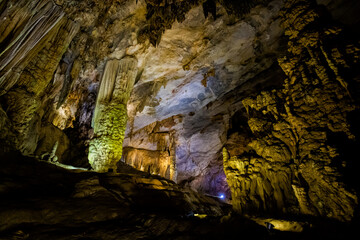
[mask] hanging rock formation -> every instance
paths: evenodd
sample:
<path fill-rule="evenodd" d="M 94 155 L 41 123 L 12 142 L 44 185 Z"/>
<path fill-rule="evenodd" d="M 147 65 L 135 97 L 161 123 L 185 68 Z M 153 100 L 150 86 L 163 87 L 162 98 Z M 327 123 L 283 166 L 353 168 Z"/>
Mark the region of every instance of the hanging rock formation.
<path fill-rule="evenodd" d="M 273 1 L 267 5 L 259 5 L 241 20 L 229 15 L 223 6 L 217 3 L 217 19 L 209 17 L 205 20 L 202 5 L 191 9 L 182 23 L 176 23 L 162 35 L 161 41 L 156 48 L 150 47 L 145 59 L 140 80 L 136 83 L 128 105 L 129 122 L 124 143 L 125 154 L 124 161 L 147 171 L 166 173 L 170 157 L 174 157 L 177 182 L 213 195 L 226 192 L 228 189 L 222 165 L 221 150 L 226 141 L 226 135 L 229 128 L 228 118 L 241 108 L 241 100 L 251 92 L 273 85 L 277 85 L 282 81 L 274 80 L 264 81 L 264 72 L 273 76 L 278 74 L 278 67 L 273 68 L 276 55 L 280 52 L 279 44 L 283 31 L 279 25 L 278 13 L 283 1 Z M 169 138 L 168 143 L 162 144 L 163 138 Z"/>
<path fill-rule="evenodd" d="M 244 212 L 301 214 L 328 217 L 348 221 L 352 219 L 358 200 L 356 193 L 345 183 L 341 173 L 353 159 L 347 159 L 342 153 L 340 141 L 352 142 L 358 141 L 351 130 L 348 119 L 349 114 L 357 108 L 348 85 L 355 76 L 348 71 L 359 64 L 359 46 L 345 40 L 343 30 L 334 24 L 313 1 L 295 0 L 287 1 L 282 13 L 282 24 L 289 39 L 287 54 L 278 61 L 287 77 L 282 89 L 264 92 L 253 98 L 242 100 L 249 116 L 248 124 L 254 136 L 246 151 L 239 156 L 229 156 L 227 150 L 223 150 L 225 171 L 232 193 L 234 208 L 240 212 Z"/>
<path fill-rule="evenodd" d="M 139 31 L 138 40 L 139 42 L 143 42 L 148 39 L 153 46 L 158 46 L 165 31 L 172 28 L 172 26 L 176 21 L 182 23 L 186 18 L 186 14 L 193 8 L 201 4 L 202 4 L 204 17 L 206 18 L 211 14 L 215 21 L 217 18 L 217 9 L 216 2 L 223 6 L 229 15 L 240 17 L 249 12 L 251 8 L 257 5 L 257 4 L 269 2 L 268 0 L 190 0 L 186 1 L 178 0 L 145 0 L 147 9 L 146 19 L 148 23 Z"/>
<path fill-rule="evenodd" d="M 59 146 L 66 146 L 70 142 L 66 135 L 71 138 L 71 148 L 66 150 L 60 147 L 57 151 L 58 160 L 70 162 L 69 157 L 78 157 L 75 152 L 81 152 L 81 157 L 87 155 L 88 143 L 91 136 L 91 119 L 94 106 L 89 99 L 96 97 L 98 77 L 103 72 L 103 65 L 118 45 L 120 41 L 129 42 L 129 36 L 136 40 L 136 27 L 133 33 L 130 26 L 135 22 L 139 23 L 139 28 L 145 19 L 145 11 L 144 4 L 138 4 L 134 1 L 54 1 L 50 0 L 18 1 L 7 0 L 0 3 L 1 22 L 0 54 L 1 67 L 0 84 L 0 104 L 5 113 L 2 120 L 11 124 L 0 137 L 3 146 L 7 145 L 6 149 L 12 148 L 20 150 L 23 154 L 41 156 L 44 152 L 51 153 L 55 142 L 59 141 Z M 42 127 L 46 128 L 51 124 L 58 130 L 55 135 L 43 135 Z M 87 119 L 83 119 L 82 113 L 83 105 L 88 105 Z M 125 53 L 110 57 L 120 59 L 125 56 Z M 72 132 L 71 128 L 78 128 Z M 48 150 L 45 146 L 51 146 Z M 72 136 L 79 136 L 79 139 Z"/>
<path fill-rule="evenodd" d="M 15 148 L 20 150 L 24 154 L 34 154 L 37 147 L 38 138 L 43 138 L 40 133 L 41 121 L 44 106 L 49 96 L 45 95 L 49 90 L 49 85 L 59 62 L 66 49 L 79 29 L 79 25 L 66 18 L 61 8 L 57 6 L 51 1 L 8 1 L 8 10 L 2 12 L 1 17 L 2 21 L 0 30 L 1 34 L 0 42 L 1 46 L 0 63 L 0 94 L 6 107 L 6 113 L 12 125 L 11 130 L 16 135 L 15 144 Z"/>
<path fill-rule="evenodd" d="M 149 173 L 159 175 L 168 179 L 175 181 L 177 180 L 177 175 L 175 157 L 175 141 L 174 137 L 175 131 L 171 128 L 183 120 L 181 116 L 173 116 L 168 119 L 162 120 L 164 121 L 155 122 L 143 128 L 132 134 L 130 140 L 128 137 L 126 140 L 123 154 L 123 158 L 126 163 L 136 168 Z"/>

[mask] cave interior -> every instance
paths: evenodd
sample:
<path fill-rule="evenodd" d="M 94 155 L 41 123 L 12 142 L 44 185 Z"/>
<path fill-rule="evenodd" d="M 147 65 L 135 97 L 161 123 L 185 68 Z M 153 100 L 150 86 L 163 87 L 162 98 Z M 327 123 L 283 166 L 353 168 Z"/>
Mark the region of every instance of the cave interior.
<path fill-rule="evenodd" d="M 358 151 L 360 143 L 360 2 L 356 0 L 187 0 L 0 0 L 0 239 L 80 239 L 85 240 L 152 239 L 346 239 L 359 236 L 360 218 L 359 202 L 360 184 Z"/>

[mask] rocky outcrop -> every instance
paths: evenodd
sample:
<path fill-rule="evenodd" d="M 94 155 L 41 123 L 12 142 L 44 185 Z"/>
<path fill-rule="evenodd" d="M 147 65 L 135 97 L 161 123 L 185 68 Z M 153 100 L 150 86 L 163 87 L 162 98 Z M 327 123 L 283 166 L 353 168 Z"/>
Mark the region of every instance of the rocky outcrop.
<path fill-rule="evenodd" d="M 68 157 L 70 145 L 70 141 L 66 134 L 65 134 L 58 128 L 51 124 L 46 125 L 44 124 L 41 128 L 39 132 L 39 139 L 36 150 L 33 154 L 41 159 L 55 162 L 60 162 Z"/>
<path fill-rule="evenodd" d="M 79 1 L 75 2 L 63 1 L 57 1 L 57 4 L 61 5 L 68 17 L 79 23 L 81 31 L 74 38 L 67 51 L 64 55 L 54 77 L 54 87 L 59 84 L 58 94 L 55 94 L 53 102 L 47 111 L 45 118 L 59 128 L 63 130 L 69 135 L 71 142 L 70 157 L 64 160 L 66 163 L 84 167 L 90 167 L 87 158 L 89 154 L 90 139 L 94 138 L 94 131 L 92 121 L 99 89 L 99 83 L 103 76 L 106 64 L 109 60 L 118 59 L 122 59 L 126 56 L 134 56 L 135 51 L 145 51 L 150 44 L 148 41 L 143 44 L 137 44 L 137 34 L 139 30 L 145 23 L 146 8 L 144 2 L 128 1 L 98 1 Z"/>
<path fill-rule="evenodd" d="M 314 222 L 315 227 L 301 233 L 296 233 L 310 224 L 292 221 L 258 218 L 254 219 L 257 224 L 248 219 L 231 214 L 227 215 L 230 210 L 230 206 L 218 200 L 208 196 L 203 196 L 191 190 L 180 187 L 173 182 L 157 176 L 152 176 L 147 173 L 138 171 L 124 164 L 119 167 L 119 173 L 99 173 L 77 169 L 68 170 L 48 163 L 24 157 L 19 154 L 0 155 L 1 166 L 0 171 L 0 239 L 34 239 L 39 240 L 54 239 L 104 239 L 108 240 L 125 239 L 223 239 L 237 239 L 240 235 L 247 238 L 264 239 L 272 238 L 281 239 L 316 239 L 320 237 L 336 239 L 351 238 L 357 231 L 357 226 L 351 226 L 321 221 L 321 224 Z M 266 223 L 270 223 L 276 228 L 272 230 L 266 229 Z M 296 232 L 278 232 L 283 230 Z"/>
<path fill-rule="evenodd" d="M 238 156 L 230 156 L 224 148 L 224 167 L 232 193 L 234 208 L 240 212 L 281 212 L 289 214 L 300 214 L 320 216 L 349 221 L 354 215 L 358 200 L 356 193 L 345 184 L 341 174 L 352 159 L 345 158 L 341 151 L 342 141 L 352 142 L 358 141 L 350 129 L 348 115 L 357 108 L 348 85 L 354 77 L 354 72 L 348 71 L 359 64 L 359 49 L 356 44 L 344 41 L 344 32 L 337 26 L 311 1 L 288 1 L 282 11 L 282 21 L 286 34 L 289 38 L 287 55 L 279 59 L 280 65 L 287 76 L 283 89 L 263 92 L 256 97 L 242 100 L 249 116 L 248 124 L 254 136 L 245 152 Z"/>
<path fill-rule="evenodd" d="M 339 89 L 353 90 L 346 86 L 348 75 L 343 60 L 350 66 L 353 47 L 331 48 L 336 41 L 343 41 L 336 29 L 328 29 L 330 34 L 316 28 L 300 39 L 295 36 L 299 29 L 287 31 L 293 35 L 290 58 L 282 61 L 283 73 L 275 63 L 286 44 L 283 40 L 284 29 L 280 26 L 279 11 L 285 2 L 281 0 L 268 1 L 198 0 L 186 1 L 178 0 L 156 1 L 85 0 L 75 1 L 53 0 L 17 1 L 0 1 L 1 22 L 0 27 L 0 142 L 2 153 L 14 148 L 27 155 L 35 155 L 40 158 L 89 168 L 88 155 L 95 170 L 103 171 L 114 170 L 122 152 L 121 145 L 124 139 L 123 161 L 145 171 L 163 176 L 195 189 L 215 195 L 223 193 L 230 198 L 222 161 L 222 149 L 225 143 L 231 157 L 258 150 L 257 158 L 244 160 L 245 166 L 265 166 L 261 174 L 273 178 L 270 169 L 277 169 L 281 175 L 282 182 L 291 181 L 291 185 L 280 183 L 267 189 L 272 193 L 267 210 L 295 211 L 315 212 L 309 203 L 308 188 L 296 182 L 306 182 L 305 177 L 313 174 L 304 170 L 293 185 L 293 157 L 297 151 L 312 155 L 313 151 L 301 149 L 295 144 L 324 144 L 323 129 L 309 130 L 301 143 L 282 130 L 295 124 L 285 108 L 275 109 L 293 96 L 303 98 L 289 107 L 291 114 L 299 108 L 307 117 L 309 111 L 322 110 L 301 109 L 319 94 L 329 94 L 329 99 L 316 100 L 318 105 L 333 104 L 338 101 L 348 101 L 342 91 L 338 90 L 332 95 L 330 89 L 309 94 L 312 88 L 292 81 L 288 70 L 296 69 L 307 76 L 323 70 L 313 65 L 324 66 L 330 80 L 343 85 Z M 113 77 L 107 78 L 109 63 L 123 60 L 127 55 L 137 59 L 136 70 L 125 90 L 127 97 L 134 82 L 134 88 L 127 105 L 112 88 L 116 86 L 120 91 L 125 86 Z M 265 117 L 252 101 L 248 102 L 251 130 L 245 127 L 242 100 L 270 88 L 279 88 L 284 78 L 284 71 L 289 77 L 286 89 L 262 94 L 258 101 L 272 102 Z M 331 108 L 325 111 L 325 116 L 331 116 L 330 123 L 326 125 L 326 134 L 344 132 L 349 136 L 354 133 L 341 125 L 352 106 L 350 100 L 337 115 Z M 256 202 L 255 211 L 263 206 L 262 196 L 267 194 L 255 188 L 250 186 L 256 197 L 245 202 Z M 336 16 L 338 0 L 319 0 L 331 9 Z M 324 49 L 314 51 L 312 43 L 325 40 L 332 43 L 320 44 Z M 340 186 L 337 190 L 345 194 L 353 192 Z M 320 77 L 319 84 L 326 86 L 327 82 Z M 315 154 L 336 154 L 331 150 Z M 288 164 L 284 167 L 272 166 L 283 162 Z M 272 162 L 267 164 L 260 162 L 267 158 Z M 283 197 L 283 191 L 291 193 L 288 197 Z M 320 59 L 321 64 L 314 63 L 313 59 Z M 290 63 L 303 62 L 296 67 Z M 338 136 L 325 137 L 330 141 Z M 329 210 L 324 210 L 320 215 L 326 215 Z M 268 128 L 277 132 L 269 134 Z M 269 115 L 278 116 L 275 121 Z M 332 82 L 328 88 L 335 89 Z"/>
<path fill-rule="evenodd" d="M 16 137 L 15 141 L 8 139 L 3 139 L 27 155 L 37 154 L 36 148 L 41 148 L 41 128 L 51 123 L 62 130 L 75 127 L 79 129 L 70 137 L 79 136 L 71 140 L 71 157 L 77 151 L 83 151 L 84 147 L 78 147 L 79 143 L 86 147 L 93 133 L 90 126 L 94 103 L 89 103 L 89 99 L 97 90 L 97 82 L 103 71 L 103 67 L 109 54 L 113 52 L 121 40 L 128 44 L 128 37 L 136 38 L 126 25 L 132 24 L 127 16 L 131 16 L 141 27 L 145 18 L 144 5 L 133 1 L 108 1 L 104 3 L 100 1 L 62 1 L 41 0 L 29 2 L 25 1 L 1 1 L 1 16 L 4 21 L 1 22 L 0 58 L 1 64 L 1 104 L 12 124 L 11 129 Z M 125 54 L 116 54 L 112 58 L 121 59 Z M 53 139 L 49 141 L 61 141 L 61 139 Z M 68 161 L 68 159 L 61 159 L 58 155 L 60 161 Z M 53 150 L 47 148 L 48 154 Z M 101 12 L 107 12 L 104 17 Z M 125 32 L 129 33 L 124 37 Z"/>

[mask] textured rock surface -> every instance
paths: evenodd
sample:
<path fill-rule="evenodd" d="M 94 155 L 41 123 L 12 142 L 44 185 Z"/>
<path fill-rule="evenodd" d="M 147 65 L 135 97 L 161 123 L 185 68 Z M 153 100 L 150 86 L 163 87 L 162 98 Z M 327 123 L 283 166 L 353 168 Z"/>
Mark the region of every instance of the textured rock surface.
<path fill-rule="evenodd" d="M 176 172 L 176 180 L 200 190 L 214 194 L 227 191 L 225 177 L 222 169 L 221 150 L 223 145 L 226 141 L 229 119 L 241 106 L 241 100 L 251 91 L 251 87 L 262 82 L 263 78 L 256 78 L 258 74 L 272 67 L 279 48 L 279 39 L 283 35 L 277 17 L 282 1 L 273 1 L 269 5 L 256 7 L 241 20 L 227 15 L 225 9 L 219 4 L 217 8 L 218 17 L 215 21 L 212 17 L 205 20 L 202 7 L 197 7 L 189 11 L 181 24 L 175 23 L 172 28 L 164 33 L 156 49 L 151 47 L 145 59 L 141 78 L 134 88 L 128 107 L 129 122 L 124 147 L 130 149 L 132 153 L 126 161 L 134 164 L 135 153 L 138 148 L 139 155 L 153 156 L 155 151 L 163 157 L 165 162 L 174 157 Z M 162 173 L 166 172 L 167 166 L 156 166 L 157 156 L 153 161 L 154 168 L 160 168 Z M 148 162 L 141 166 L 139 158 L 137 166 L 147 170 Z M 166 136 L 168 143 L 163 147 L 161 139 Z M 156 125 L 154 133 L 150 135 L 152 128 Z M 282 80 L 268 83 L 275 85 Z M 244 83 L 253 81 L 253 85 Z M 163 152 L 168 147 L 169 153 Z M 147 162 L 152 158 L 147 156 Z"/>
<path fill-rule="evenodd" d="M 4 21 L 1 22 L 0 58 L 1 64 L 1 104 L 6 113 L 6 117 L 12 125 L 9 129 L 16 138 L 12 140 L 3 134 L 1 138 L 27 155 L 38 154 L 37 148 L 43 148 L 41 132 L 42 125 L 46 126 L 50 123 L 62 130 L 66 129 L 67 134 L 71 137 L 71 148 L 68 152 L 67 157 L 57 156 L 59 160 L 69 162 L 69 158 L 76 156 L 79 165 L 88 165 L 87 161 L 80 160 L 87 155 L 89 140 L 93 135 L 90 124 L 100 77 L 109 54 L 115 51 L 121 52 L 129 45 L 133 45 L 132 39 L 136 39 L 136 29 L 144 24 L 146 12 L 144 3 L 138 4 L 134 1 L 76 1 L 62 1 L 41 0 L 37 1 L 1 1 L 1 16 Z M 60 142 L 65 136 L 53 135 L 61 138 L 49 140 Z M 41 149 L 40 153 L 46 150 L 50 155 L 53 146 L 49 149 Z M 126 53 L 120 53 L 113 57 L 122 58 Z M 76 127 L 74 131 L 68 128 Z M 139 24 L 134 27 L 134 22 Z"/>
<path fill-rule="evenodd" d="M 278 213 L 300 213 L 346 220 L 350 219 L 357 201 L 351 185 L 360 190 L 353 172 L 359 167 L 351 158 L 358 146 L 358 113 L 353 111 L 355 101 L 359 101 L 360 78 L 352 76 L 358 48 L 347 44 L 349 37 L 328 18 L 323 8 L 315 7 L 316 11 L 304 12 L 303 5 L 297 3 L 293 12 L 284 26 L 291 41 L 285 39 L 279 16 L 280 10 L 287 1 L 184 0 L 112 0 L 108 1 L 90 0 L 43 0 L 25 1 L 1 0 L 0 5 L 0 105 L 0 151 L 5 152 L 15 148 L 27 155 L 34 155 L 39 159 L 62 162 L 88 168 L 89 145 L 93 168 L 104 171 L 115 166 L 120 157 L 126 117 L 125 101 L 111 98 L 95 109 L 99 96 L 115 96 L 112 91 L 102 94 L 100 81 L 107 73 L 106 66 L 109 61 L 119 61 L 126 56 L 137 58 L 137 76 L 130 78 L 135 84 L 127 107 L 128 121 L 124 142 L 123 161 L 147 172 L 157 174 L 182 184 L 213 195 L 222 193 L 231 198 L 223 169 L 222 149 L 225 144 L 230 155 L 227 163 L 236 174 L 230 185 L 235 193 L 244 196 L 241 201 L 234 201 L 236 209 L 257 212 Z M 346 24 L 345 28 L 353 31 L 351 37 L 358 38 L 357 0 L 317 0 L 328 7 L 335 18 Z M 325 15 L 321 24 L 311 24 L 319 12 Z M 276 60 L 287 50 L 286 58 L 280 58 L 281 70 Z M 94 117 L 94 124 L 103 123 L 92 129 L 91 122 Z M 331 193 L 322 200 L 324 192 Z M 241 101 L 251 96 L 251 100 Z M 285 85 L 281 87 L 287 75 Z"/>
<path fill-rule="evenodd" d="M 15 236 L 21 230 L 24 235 L 28 234 L 27 239 L 55 239 L 67 236 L 73 239 L 80 239 L 80 234 L 84 237 L 96 237 L 97 233 L 101 239 L 117 239 L 123 235 L 136 238 L 140 236 L 151 236 L 172 234 L 181 228 L 185 231 L 189 231 L 189 225 L 197 222 L 194 214 L 204 214 L 214 217 L 219 217 L 229 212 L 229 206 L 215 199 L 197 194 L 193 191 L 181 188 L 173 182 L 160 177 L 150 175 L 123 165 L 119 174 L 100 174 L 93 172 L 86 172 L 79 170 L 66 170 L 50 164 L 22 158 L 18 155 L 1 156 L 2 168 L 0 174 L 1 181 L 0 236 L 8 234 Z M 108 234 L 120 226 L 119 230 L 112 237 L 103 235 L 107 224 L 110 229 Z M 76 233 L 70 231 L 58 232 L 60 228 L 71 229 Z M 92 230 L 90 225 L 99 226 Z M 156 225 L 154 221 L 162 222 Z M 129 224 L 124 224 L 127 220 Z M 16 168 L 16 172 L 12 172 Z"/>
<path fill-rule="evenodd" d="M 138 169 L 154 174 L 158 174 L 169 179 L 176 181 L 177 175 L 175 157 L 175 151 L 174 132 L 173 127 L 183 120 L 181 116 L 173 116 L 173 117 L 157 122 L 151 124 L 139 130 L 132 135 L 131 143 L 125 143 L 126 147 L 124 149 L 123 160 L 128 164 Z"/>
<path fill-rule="evenodd" d="M 279 63 L 287 77 L 283 89 L 263 92 L 256 97 L 242 100 L 249 115 L 248 124 L 254 136 L 245 153 L 229 158 L 228 153 L 224 148 L 224 165 L 227 178 L 232 190 L 234 208 L 241 212 L 280 212 L 321 216 L 343 220 L 351 220 L 358 202 L 357 194 L 344 181 L 341 174 L 353 160 L 342 153 L 342 141 L 354 144 L 356 140 L 354 134 L 350 129 L 348 115 L 356 109 L 356 104 L 351 97 L 348 83 L 353 81 L 354 75 L 348 71 L 359 63 L 359 48 L 354 44 L 338 39 L 344 39 L 344 34 L 341 28 L 329 24 L 330 20 L 325 17 L 312 1 L 288 1 L 282 13 L 285 33 L 289 38 L 287 55 L 279 59 Z"/>
<path fill-rule="evenodd" d="M 110 169 L 115 170 L 117 161 L 122 157 L 122 148 L 127 120 L 127 103 L 134 84 L 137 73 L 137 60 L 131 57 L 126 57 L 120 60 L 113 59 L 107 62 L 101 83 L 97 99 L 95 111 L 93 119 L 94 137 L 90 142 L 89 151 L 89 161 L 93 169 L 97 171 L 103 171 L 107 172 Z"/>
<path fill-rule="evenodd" d="M 0 85 L 2 98 L 2 102 L 6 107 L 6 112 L 9 119 L 12 123 L 12 130 L 16 136 L 15 143 L 16 148 L 25 154 L 32 154 L 35 152 L 40 135 L 41 121 L 48 98 L 49 85 L 60 60 L 72 39 L 79 29 L 79 26 L 66 18 L 62 10 L 51 1 L 37 1 L 33 2 L 25 1 L 7 1 L 9 11 L 3 11 L 1 17 L 5 21 L 1 23 L 1 37 L 0 42 L 1 46 L 1 74 Z"/>

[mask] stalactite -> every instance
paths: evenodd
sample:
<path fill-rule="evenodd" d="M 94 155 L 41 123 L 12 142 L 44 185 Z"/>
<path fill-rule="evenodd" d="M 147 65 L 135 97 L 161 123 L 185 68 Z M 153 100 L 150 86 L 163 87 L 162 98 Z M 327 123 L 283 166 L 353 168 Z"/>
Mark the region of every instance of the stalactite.
<path fill-rule="evenodd" d="M 4 12 L 1 16 L 2 19 L 9 19 L 10 23 L 7 27 L 7 22 L 3 23 L 0 30 L 3 33 L 0 39 L 1 44 L 5 40 L 11 40 L 7 47 L 0 54 L 0 71 L 1 75 L 0 80 L 0 94 L 4 94 L 13 86 L 17 83 L 22 71 L 33 57 L 41 51 L 45 42 L 52 37 L 50 33 L 56 33 L 67 20 L 64 16 L 64 12 L 51 1 L 44 1 L 46 0 L 37 2 L 37 4 L 32 10 L 31 6 L 33 1 L 28 1 L 23 7 L 17 6 L 25 4 L 21 1 L 14 6 L 13 5 L 14 12 L 10 11 Z M 18 34 L 13 37 L 10 35 L 18 32 Z M 17 23 L 14 26 L 13 22 Z"/>
<path fill-rule="evenodd" d="M 122 153 L 122 144 L 125 132 L 127 120 L 127 110 L 126 105 L 136 79 L 137 71 L 137 59 L 130 57 L 126 57 L 120 60 L 114 59 L 107 62 L 102 79 L 97 99 L 95 111 L 93 118 L 94 138 L 91 140 L 89 150 L 89 161 L 94 170 L 99 171 L 108 171 L 109 169 L 116 170 L 116 163 L 121 159 Z"/>
<path fill-rule="evenodd" d="M 218 1 L 226 10 L 229 15 L 232 15 L 241 16 L 249 12 L 250 12 L 251 8 L 257 5 L 258 4 L 265 3 L 268 1 L 266 0 L 218 0 Z"/>
<path fill-rule="evenodd" d="M 66 67 L 63 85 L 61 90 L 60 93 L 56 109 L 59 109 L 63 104 L 66 100 L 72 87 L 73 87 L 74 81 L 75 80 L 77 76 L 75 78 L 71 72 L 75 70 L 77 73 L 78 74 L 76 66 L 74 69 L 75 58 L 76 59 L 79 55 L 78 51 L 74 52 L 76 53 L 69 54 L 71 55 L 68 58 L 64 58 L 63 61 L 64 64 L 66 64 Z"/>
<path fill-rule="evenodd" d="M 268 2 L 268 0 L 200 0 L 178 1 L 158 1 L 146 0 L 147 6 L 147 13 L 146 17 L 149 23 L 146 27 L 139 32 L 138 39 L 139 42 L 144 42 L 147 38 L 155 48 L 160 42 L 162 34 L 164 33 L 166 29 L 170 29 L 175 21 L 182 22 L 185 20 L 185 15 L 191 9 L 201 4 L 203 5 L 203 12 L 206 19 L 210 13 L 216 21 L 216 4 L 217 2 L 224 7 L 229 15 L 235 15 L 236 17 L 240 17 L 249 12 L 250 12 L 251 8 L 259 4 Z"/>
<path fill-rule="evenodd" d="M 51 1 L 41 0 L 38 1 L 20 1 L 15 4 L 10 2 L 13 6 L 6 9 L 2 14 L 2 18 L 6 20 L 0 24 L 0 30 L 6 37 L 2 38 L 1 45 L 8 44 L 8 47 L 1 52 L 0 57 L 0 67 L 1 71 L 0 86 L 0 95 L 3 94 L 3 98 L 7 106 L 7 113 L 13 124 L 13 130 L 17 133 L 16 148 L 24 154 L 33 154 L 36 148 L 38 139 L 38 130 L 42 115 L 39 111 L 47 87 L 50 83 L 60 60 L 75 35 L 79 30 L 79 25 L 69 20 L 64 16 L 64 12 Z M 14 25 L 11 20 L 15 21 Z"/>
<path fill-rule="evenodd" d="M 129 132 L 127 135 L 126 144 L 124 147 L 122 159 L 125 163 L 139 169 L 144 169 L 149 172 L 177 182 L 177 172 L 175 158 L 176 160 L 176 131 L 172 129 L 177 123 L 182 121 L 182 115 L 175 115 L 160 121 L 156 121 L 138 130 Z M 141 144 L 146 143 L 146 146 Z M 139 142 L 135 139 L 141 140 Z"/>

